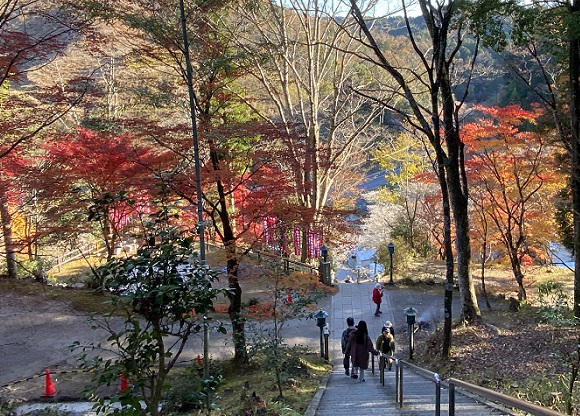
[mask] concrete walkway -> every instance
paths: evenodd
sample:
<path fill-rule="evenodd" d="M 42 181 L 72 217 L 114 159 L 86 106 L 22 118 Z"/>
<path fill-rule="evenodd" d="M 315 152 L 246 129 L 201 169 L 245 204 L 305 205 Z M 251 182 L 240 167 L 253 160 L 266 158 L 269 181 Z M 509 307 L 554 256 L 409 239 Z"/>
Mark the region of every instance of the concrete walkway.
<path fill-rule="evenodd" d="M 387 415 L 420 416 L 435 415 L 435 394 L 436 386 L 434 381 L 412 372 L 405 367 L 404 374 L 404 397 L 402 409 L 395 399 L 395 370 L 385 372 L 385 386 L 379 382 L 378 365 L 373 376 L 370 367 L 365 373 L 365 383 L 352 379 L 344 374 L 340 341 L 342 332 L 346 326 L 347 317 L 352 316 L 357 324 L 359 320 L 364 320 L 368 323 L 369 333 L 373 342 L 380 333 L 384 322 L 388 320 L 395 323 L 395 316 L 401 321 L 402 311 L 394 311 L 390 304 L 394 303 L 391 298 L 396 291 L 385 290 L 381 309 L 383 313 L 381 317 L 374 317 L 374 305 L 371 300 L 371 294 L 374 282 L 363 283 L 339 284 L 339 292 L 332 297 L 328 320 L 331 331 L 329 338 L 329 357 L 333 363 L 334 369 L 327 380 L 320 388 L 305 415 L 310 416 L 338 416 L 345 415 L 370 416 Z M 457 393 L 455 410 L 457 415 L 503 415 L 511 413 L 489 404 L 485 404 Z M 441 414 L 448 414 L 448 397 L 447 390 L 442 389 L 441 402 Z"/>

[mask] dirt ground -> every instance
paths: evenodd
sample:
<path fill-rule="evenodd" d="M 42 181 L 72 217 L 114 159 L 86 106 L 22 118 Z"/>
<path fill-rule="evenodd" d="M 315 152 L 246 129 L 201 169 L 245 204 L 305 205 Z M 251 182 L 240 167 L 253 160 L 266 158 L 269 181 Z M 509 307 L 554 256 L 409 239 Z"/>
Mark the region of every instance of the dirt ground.
<path fill-rule="evenodd" d="M 51 294 L 40 291 L 38 295 L 24 295 L 18 292 L 13 292 L 0 278 L 0 408 L 3 400 L 14 401 L 21 401 L 42 399 L 47 384 L 45 370 L 50 369 L 50 381 L 58 389 L 57 397 L 59 401 L 77 400 L 82 396 L 83 390 L 90 380 L 90 374 L 80 371 L 77 357 L 80 352 L 72 352 L 70 347 L 75 342 L 80 342 L 84 345 L 101 343 L 109 336 L 105 331 L 92 329 L 86 312 L 75 310 L 72 302 L 65 301 Z M 249 307 L 257 318 L 268 316 L 266 305 L 272 301 L 274 283 L 264 278 L 263 273 L 258 273 L 250 264 L 243 267 L 243 304 L 254 302 L 258 305 Z M 292 341 L 296 335 L 317 340 L 318 328 L 309 321 L 303 320 L 289 326 L 287 338 Z M 222 358 L 231 355 L 231 342 L 227 342 L 230 335 L 211 335 L 212 351 L 211 358 Z M 195 360 L 198 353 L 203 352 L 201 335 L 192 337 L 180 362 L 186 363 Z M 229 322 L 226 314 L 228 301 L 223 297 L 216 305 L 216 310 L 225 323 Z M 293 278 L 293 284 L 310 286 L 310 277 L 306 276 L 302 282 L 298 277 Z M 117 392 L 120 382 L 118 386 L 111 386 L 100 393 L 104 395 L 111 395 Z M 319 301 L 321 306 L 327 308 L 330 298 L 328 294 Z M 222 280 L 221 285 L 228 284 Z"/>
<path fill-rule="evenodd" d="M 79 381 L 89 379 L 76 371 L 78 365 L 70 347 L 75 341 L 92 342 L 96 343 L 105 339 L 105 334 L 91 329 L 88 323 L 86 314 L 75 310 L 66 302 L 27 296 L 18 296 L 8 293 L 1 293 L 0 301 L 0 395 L 9 400 L 40 397 L 45 393 L 45 370 L 50 369 L 52 384 L 57 385 L 61 396 L 78 396 L 82 388 Z"/>

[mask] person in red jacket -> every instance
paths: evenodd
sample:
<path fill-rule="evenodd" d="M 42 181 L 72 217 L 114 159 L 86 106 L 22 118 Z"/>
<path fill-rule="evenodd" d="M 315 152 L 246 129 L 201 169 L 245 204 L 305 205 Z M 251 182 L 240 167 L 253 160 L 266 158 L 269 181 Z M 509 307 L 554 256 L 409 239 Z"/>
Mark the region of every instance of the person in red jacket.
<path fill-rule="evenodd" d="M 374 316 L 377 317 L 383 312 L 380 310 L 380 306 L 382 301 L 383 293 L 383 287 L 380 283 L 376 283 L 372 293 L 372 301 L 376 304 L 376 308 Z"/>

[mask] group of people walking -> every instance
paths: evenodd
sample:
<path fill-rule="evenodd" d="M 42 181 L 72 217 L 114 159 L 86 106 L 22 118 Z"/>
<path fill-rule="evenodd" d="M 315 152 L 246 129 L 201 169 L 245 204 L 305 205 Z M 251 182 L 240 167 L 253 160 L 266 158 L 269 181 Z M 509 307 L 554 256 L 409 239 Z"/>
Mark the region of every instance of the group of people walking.
<path fill-rule="evenodd" d="M 353 318 L 349 317 L 346 322 L 348 327 L 343 331 L 341 339 L 341 348 L 344 355 L 343 362 L 346 375 L 354 379 L 358 379 L 362 382 L 365 382 L 365 372 L 368 368 L 369 360 L 369 354 L 377 356 L 381 353 L 384 360 L 384 365 L 391 371 L 395 349 L 394 329 L 391 322 L 387 321 L 382 328 L 381 333 L 373 344 L 369 335 L 366 321 L 360 320 L 356 326 Z M 383 295 L 382 290 L 382 285 L 378 282 L 373 290 L 372 299 L 375 304 L 377 304 L 375 316 L 379 316 L 380 310 L 381 299 Z"/>

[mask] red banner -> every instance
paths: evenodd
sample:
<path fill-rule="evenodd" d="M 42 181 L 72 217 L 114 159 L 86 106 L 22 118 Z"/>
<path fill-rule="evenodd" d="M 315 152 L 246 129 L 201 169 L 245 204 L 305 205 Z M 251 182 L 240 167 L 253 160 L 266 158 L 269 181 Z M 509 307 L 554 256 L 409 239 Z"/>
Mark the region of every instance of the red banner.
<path fill-rule="evenodd" d="M 264 220 L 265 238 L 266 243 L 269 247 L 274 248 L 277 246 L 276 235 L 276 217 L 269 216 Z"/>
<path fill-rule="evenodd" d="M 301 255 L 301 231 L 299 227 L 294 227 L 293 233 L 294 241 L 294 253 L 297 257 Z"/>

